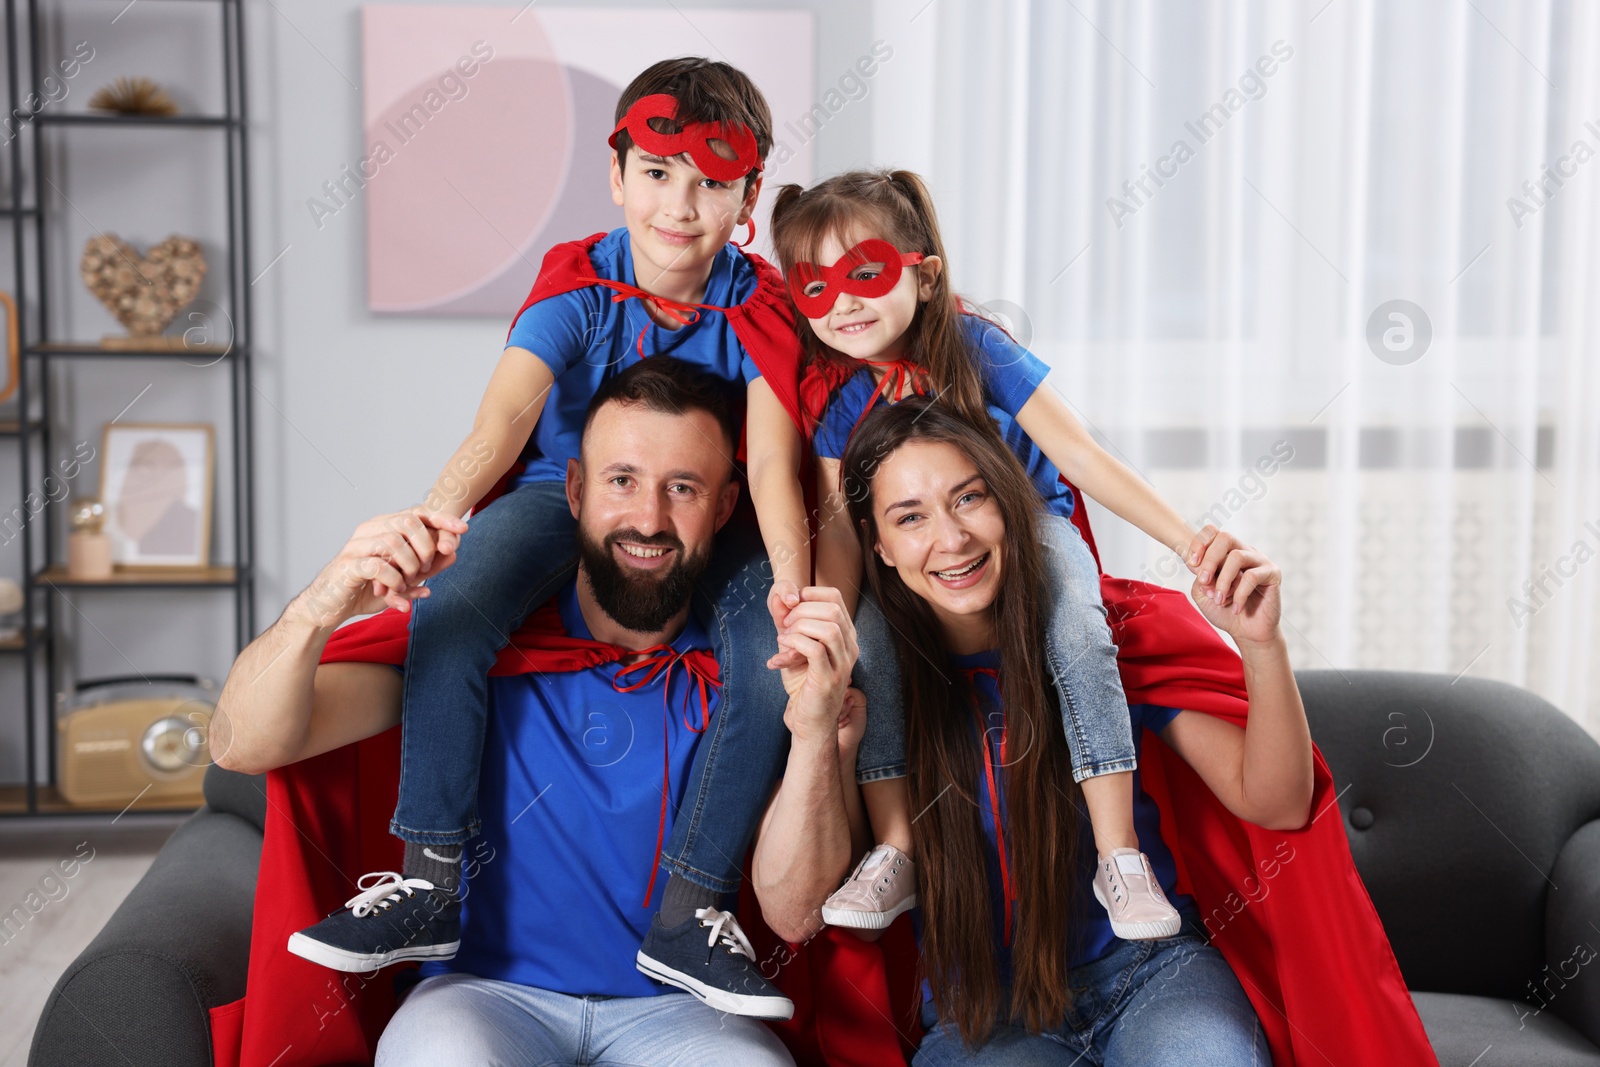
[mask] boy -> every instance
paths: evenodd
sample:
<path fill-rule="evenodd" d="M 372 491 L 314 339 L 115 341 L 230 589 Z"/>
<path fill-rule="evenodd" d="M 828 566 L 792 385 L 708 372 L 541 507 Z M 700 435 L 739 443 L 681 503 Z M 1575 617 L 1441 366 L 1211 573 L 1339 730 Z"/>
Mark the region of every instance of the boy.
<path fill-rule="evenodd" d="M 462 845 L 479 831 L 475 802 L 487 712 L 487 675 L 499 650 L 528 613 L 561 586 L 576 558 L 574 523 L 563 488 L 568 464 L 577 458 L 585 410 L 599 385 L 647 355 L 672 354 L 747 390 L 751 412 L 793 436 L 775 442 L 785 457 L 800 454 L 799 433 L 783 412 L 794 413 L 798 350 L 777 271 L 727 243 L 738 226 L 750 224 L 771 139 L 770 108 L 749 78 L 727 64 L 685 57 L 656 63 L 633 80 L 618 101 L 610 178 L 613 201 L 624 209 L 625 228 L 552 248 L 512 329 L 469 434 L 436 481 L 427 503 L 461 517 L 523 459 L 503 494 L 474 515 L 453 565 L 418 590 L 431 571 L 398 538 L 393 561 L 409 589 L 380 589 L 392 607 L 413 612 L 405 672 L 400 792 L 390 832 L 406 841 L 402 880 L 391 891 L 352 905 L 291 939 L 291 951 L 343 970 L 362 971 L 407 959 L 449 959 L 458 950 Z M 760 601 L 770 576 L 755 523 L 747 512 L 729 522 L 694 597 L 719 654 L 721 701 L 713 737 L 698 748 L 684 809 L 664 854 L 659 842 L 644 906 L 649 906 L 662 859 L 671 871 L 637 964 L 645 973 L 732 1012 L 741 1004 L 783 1002 L 752 960 L 721 989 L 704 986 L 706 939 L 694 916 L 738 888 L 741 861 L 779 769 L 787 735 L 781 718 L 786 699 L 778 673 L 765 669 L 775 630 Z M 682 565 L 682 548 L 669 534 L 636 529 L 607 547 L 624 572 L 670 580 Z M 390 945 L 375 914 L 415 932 L 402 946 Z M 626 491 L 629 472 L 618 471 L 611 483 Z M 800 578 L 788 560 L 779 576 Z"/>

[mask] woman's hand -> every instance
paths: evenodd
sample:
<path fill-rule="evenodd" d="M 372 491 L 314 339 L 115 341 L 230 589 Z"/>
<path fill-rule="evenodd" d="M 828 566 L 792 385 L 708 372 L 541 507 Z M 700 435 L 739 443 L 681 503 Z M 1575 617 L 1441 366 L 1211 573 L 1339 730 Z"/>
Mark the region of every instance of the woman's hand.
<path fill-rule="evenodd" d="M 1208 528 L 1212 534 L 1190 594 L 1203 617 L 1239 642 L 1267 643 L 1278 638 L 1281 613 L 1281 571 L 1259 550 L 1241 543 L 1231 534 Z"/>

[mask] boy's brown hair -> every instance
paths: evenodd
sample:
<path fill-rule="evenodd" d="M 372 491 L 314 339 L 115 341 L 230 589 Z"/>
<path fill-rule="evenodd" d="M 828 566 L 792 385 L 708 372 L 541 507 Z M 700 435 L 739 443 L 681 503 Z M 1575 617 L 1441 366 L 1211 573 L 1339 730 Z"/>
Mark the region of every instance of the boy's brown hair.
<path fill-rule="evenodd" d="M 658 61 L 634 78 L 624 90 L 616 105 L 614 121 L 619 124 L 635 102 L 652 94 L 668 94 L 678 99 L 677 123 L 714 122 L 746 126 L 755 138 L 758 156 L 764 162 L 772 147 L 772 118 L 766 98 L 746 74 L 727 63 L 691 56 Z M 634 143 L 626 128 L 617 134 L 615 145 L 620 169 Z M 652 120 L 652 127 L 663 133 L 677 132 L 668 120 Z M 719 154 L 733 159 L 733 151 L 720 141 L 712 142 Z M 743 178 L 746 192 L 761 172 L 753 170 Z"/>

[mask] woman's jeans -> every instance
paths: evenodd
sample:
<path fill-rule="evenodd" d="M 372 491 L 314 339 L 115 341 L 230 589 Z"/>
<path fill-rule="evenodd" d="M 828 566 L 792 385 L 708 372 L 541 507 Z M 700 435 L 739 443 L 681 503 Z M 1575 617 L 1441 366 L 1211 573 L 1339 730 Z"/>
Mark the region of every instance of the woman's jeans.
<path fill-rule="evenodd" d="M 433 844 L 460 844 L 480 832 L 477 797 L 488 704 L 488 672 L 501 649 L 530 612 L 561 589 L 576 567 L 576 529 L 561 482 L 534 482 L 515 488 L 472 517 L 456 563 L 428 582 L 431 594 L 414 604 L 403 690 L 402 756 L 399 798 L 389 832 L 405 840 Z M 719 702 L 708 733 L 698 744 L 683 807 L 677 814 L 663 861 L 668 870 L 721 893 L 737 890 L 744 856 L 781 771 L 789 735 L 782 719 L 787 700 L 779 672 L 766 669 L 765 661 L 777 651 L 776 633 L 765 604 L 772 574 L 750 509 L 741 507 L 716 536 L 710 564 L 693 596 L 692 607 L 707 629 L 722 669 Z"/>
<path fill-rule="evenodd" d="M 1137 762 L 1128 709 L 1100 588 L 1098 568 L 1086 543 L 1070 520 L 1053 514 L 1040 517 L 1039 532 L 1044 547 L 1047 579 L 1045 650 L 1047 663 L 1055 680 L 1075 781 L 1135 769 Z M 898 673 L 880 669 L 880 663 L 895 663 L 893 637 L 878 605 L 863 591 L 856 618 L 861 652 L 856 678 L 879 676 L 868 696 L 866 727 L 858 750 L 857 777 L 860 782 L 906 775 L 904 719 Z M 874 697 L 892 684 L 894 696 Z"/>
<path fill-rule="evenodd" d="M 923 1004 L 923 1026 L 929 1030 L 913 1060 L 913 1067 L 1067 1067 L 1073 1065 L 1104 1067 L 1270 1067 L 1270 1052 L 1257 1017 L 1238 980 L 1219 952 L 1197 934 L 1186 932 L 1165 940 L 1115 941 L 1115 948 L 1103 958 L 1070 970 L 1068 977 L 1074 1001 L 1061 1025 L 1036 1035 L 1017 1025 L 1000 1021 L 980 1049 L 966 1049 L 956 1028 L 938 1022 L 931 1003 Z M 1196 925 L 1191 914 L 1185 930 Z"/>

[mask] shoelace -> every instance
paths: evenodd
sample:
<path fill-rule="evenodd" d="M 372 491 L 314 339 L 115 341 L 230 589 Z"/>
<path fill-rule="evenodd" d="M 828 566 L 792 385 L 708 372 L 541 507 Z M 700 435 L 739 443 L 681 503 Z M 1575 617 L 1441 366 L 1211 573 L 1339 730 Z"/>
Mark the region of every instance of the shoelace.
<path fill-rule="evenodd" d="M 360 918 L 379 908 L 386 909 L 401 898 L 414 896 L 416 890 L 432 890 L 436 888 L 432 882 L 418 878 L 404 878 L 398 871 L 371 872 L 360 877 L 357 884 L 361 892 L 346 901 L 345 906 L 351 910 L 354 916 Z M 372 885 L 367 884 L 367 879 L 381 879 Z"/>
<path fill-rule="evenodd" d="M 679 301 L 646 291 L 636 286 L 616 280 L 597 277 L 587 277 L 580 280 L 614 290 L 613 303 L 620 303 L 632 297 L 652 306 L 681 325 L 687 325 L 697 321 L 702 310 L 726 312 L 731 309 L 717 305 Z M 648 323 L 640 332 L 636 341 L 636 348 L 641 358 L 645 357 L 644 340 L 649 328 Z"/>
<path fill-rule="evenodd" d="M 993 678 L 998 685 L 999 673 L 997 668 L 975 667 L 961 670 L 967 679 L 983 753 L 985 778 L 995 825 L 995 836 L 1002 882 L 1003 908 L 1003 945 L 1011 944 L 1013 894 L 1004 831 L 1004 823 L 995 766 L 976 685 L 976 676 L 983 675 Z M 1002 767 L 1007 765 L 1007 730 L 1001 708 L 1002 722 L 999 743 L 999 760 Z"/>
<path fill-rule="evenodd" d="M 670 683 L 673 669 L 682 664 L 696 684 L 696 688 L 684 693 L 684 726 L 692 732 L 702 733 L 709 727 L 710 709 L 710 688 L 720 687 L 715 658 L 703 650 L 693 649 L 680 653 L 666 643 L 638 651 L 646 658 L 619 668 L 612 680 L 613 689 L 620 693 L 630 693 L 649 685 L 659 677 L 663 679 L 663 777 L 657 841 L 643 907 L 649 907 L 659 870 L 664 843 L 664 832 L 670 797 Z M 689 720 L 689 703 L 692 692 L 698 692 L 701 708 L 699 725 Z M 629 685 L 621 684 L 625 676 L 643 671 L 643 676 Z"/>
<path fill-rule="evenodd" d="M 752 947 L 733 914 L 714 908 L 700 908 L 695 911 L 695 916 L 703 926 L 709 927 L 708 946 L 714 948 L 719 940 L 732 953 L 745 956 L 752 962 L 757 961 Z"/>

